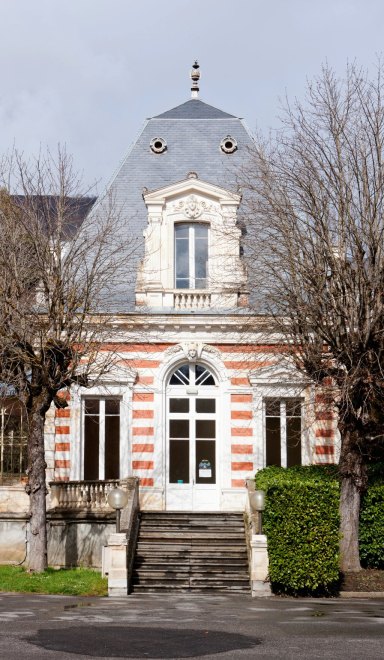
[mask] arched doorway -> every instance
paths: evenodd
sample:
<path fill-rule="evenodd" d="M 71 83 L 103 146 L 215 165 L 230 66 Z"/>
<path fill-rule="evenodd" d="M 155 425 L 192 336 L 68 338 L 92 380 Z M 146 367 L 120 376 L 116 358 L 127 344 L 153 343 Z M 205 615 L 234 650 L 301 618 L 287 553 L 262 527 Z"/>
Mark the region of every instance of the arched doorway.
<path fill-rule="evenodd" d="M 180 365 L 172 371 L 167 385 L 166 408 L 167 412 L 166 463 L 166 510 L 205 511 L 220 510 L 218 457 L 218 388 L 216 379 L 212 371 L 203 364 L 188 362 Z"/>

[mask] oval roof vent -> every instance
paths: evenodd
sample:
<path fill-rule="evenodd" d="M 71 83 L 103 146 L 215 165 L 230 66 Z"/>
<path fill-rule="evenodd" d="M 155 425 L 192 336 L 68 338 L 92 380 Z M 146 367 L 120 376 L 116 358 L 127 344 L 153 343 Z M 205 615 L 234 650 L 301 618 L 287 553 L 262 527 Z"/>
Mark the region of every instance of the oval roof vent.
<path fill-rule="evenodd" d="M 159 137 L 156 137 L 152 139 L 150 143 L 150 147 L 153 152 L 157 154 L 163 153 L 167 148 L 167 146 L 166 142 L 163 138 Z"/>
<path fill-rule="evenodd" d="M 228 135 L 228 136 L 223 139 L 220 144 L 220 147 L 223 152 L 227 154 L 230 154 L 237 150 L 237 143 L 236 139 Z"/>

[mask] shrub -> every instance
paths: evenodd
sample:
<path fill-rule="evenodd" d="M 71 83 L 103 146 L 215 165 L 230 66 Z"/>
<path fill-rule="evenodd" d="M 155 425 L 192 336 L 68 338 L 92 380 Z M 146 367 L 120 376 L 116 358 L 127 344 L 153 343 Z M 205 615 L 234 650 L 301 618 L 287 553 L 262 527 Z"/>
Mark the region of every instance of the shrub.
<path fill-rule="evenodd" d="M 360 551 L 361 562 L 363 567 L 380 569 L 384 569 L 384 485 L 381 479 L 375 479 L 368 489 L 363 498 L 360 515 L 360 529 L 359 533 Z"/>
<path fill-rule="evenodd" d="M 337 478 L 337 468 L 333 466 L 310 466 L 306 467 L 285 468 L 267 467 L 256 475 L 256 487 L 266 491 L 267 503 L 263 518 L 264 530 L 268 538 L 269 570 L 271 585 L 274 592 L 295 595 L 329 595 L 337 593 L 339 586 L 339 517 L 338 510 L 339 486 Z"/>

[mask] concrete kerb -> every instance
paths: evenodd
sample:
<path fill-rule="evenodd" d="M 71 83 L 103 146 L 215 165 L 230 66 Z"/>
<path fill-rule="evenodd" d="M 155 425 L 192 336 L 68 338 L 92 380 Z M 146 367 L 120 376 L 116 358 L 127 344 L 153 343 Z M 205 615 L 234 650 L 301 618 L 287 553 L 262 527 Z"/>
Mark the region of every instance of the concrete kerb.
<path fill-rule="evenodd" d="M 360 598 L 363 599 L 375 599 L 384 598 L 384 591 L 370 592 L 354 592 L 342 591 L 339 593 L 339 597 L 345 599 L 351 598 L 352 599 Z"/>

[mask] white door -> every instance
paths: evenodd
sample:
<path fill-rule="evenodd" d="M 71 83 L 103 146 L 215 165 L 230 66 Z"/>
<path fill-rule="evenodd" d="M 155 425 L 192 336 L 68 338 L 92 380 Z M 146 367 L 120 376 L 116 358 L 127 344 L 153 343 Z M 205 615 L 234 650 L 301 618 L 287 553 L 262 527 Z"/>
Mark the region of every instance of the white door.
<path fill-rule="evenodd" d="M 172 374 L 167 395 L 167 440 L 166 463 L 167 480 L 166 487 L 166 510 L 191 511 L 219 511 L 220 503 L 218 479 L 219 475 L 218 464 L 217 401 L 217 389 L 213 375 L 205 366 L 198 364 L 183 364 Z"/>

